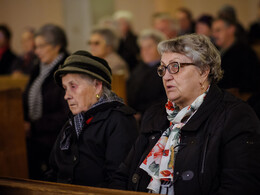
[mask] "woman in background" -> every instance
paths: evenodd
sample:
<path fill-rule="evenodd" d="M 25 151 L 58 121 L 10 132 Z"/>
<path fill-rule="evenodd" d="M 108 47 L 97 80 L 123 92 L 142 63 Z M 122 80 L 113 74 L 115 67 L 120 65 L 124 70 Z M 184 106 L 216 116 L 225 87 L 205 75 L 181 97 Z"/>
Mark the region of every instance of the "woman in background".
<path fill-rule="evenodd" d="M 127 63 L 116 53 L 119 43 L 119 38 L 115 32 L 109 28 L 105 28 L 101 27 L 100 28 L 96 28 L 92 30 L 90 39 L 88 43 L 89 44 L 92 55 L 105 59 L 108 63 L 112 71 L 113 76 L 114 75 L 124 75 L 126 79 L 129 77 L 129 71 Z"/>
<path fill-rule="evenodd" d="M 40 29 L 35 36 L 35 52 L 41 62 L 36 66 L 34 68 L 31 73 L 29 82 L 24 93 L 24 106 L 25 128 L 28 136 L 27 139 L 27 147 L 29 170 L 29 177 L 32 179 L 43 179 L 43 173 L 48 169 L 49 163 L 49 157 L 51 149 L 62 126 L 66 120 L 68 111 L 68 108 L 64 99 L 64 92 L 55 83 L 53 76 L 54 72 L 58 69 L 59 65 L 63 63 L 68 54 L 66 50 L 67 44 L 67 40 L 64 31 L 58 26 L 51 24 L 47 24 L 40 28 Z"/>
<path fill-rule="evenodd" d="M 139 121 L 145 110 L 151 106 L 155 103 L 161 101 L 166 101 L 166 97 L 162 81 L 157 73 L 157 69 L 160 64 L 160 55 L 157 49 L 158 43 L 166 39 L 164 35 L 160 32 L 156 30 L 148 29 L 141 32 L 138 38 L 138 42 L 140 49 L 141 58 L 142 60 L 136 67 L 133 71 L 127 83 L 127 96 L 128 104 L 137 111 L 136 117 Z"/>

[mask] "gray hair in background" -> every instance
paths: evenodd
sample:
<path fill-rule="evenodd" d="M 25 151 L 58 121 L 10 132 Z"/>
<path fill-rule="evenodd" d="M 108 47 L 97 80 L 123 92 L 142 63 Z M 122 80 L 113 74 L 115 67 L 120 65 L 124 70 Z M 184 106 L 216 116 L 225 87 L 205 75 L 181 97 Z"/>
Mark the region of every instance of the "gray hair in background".
<path fill-rule="evenodd" d="M 169 26 L 171 30 L 178 31 L 180 28 L 177 20 L 172 17 L 169 13 L 165 12 L 160 12 L 153 14 L 152 18 L 153 20 L 153 24 L 155 21 L 156 20 L 168 21 L 170 25 Z"/>
<path fill-rule="evenodd" d="M 98 28 L 94 28 L 91 32 L 91 34 L 98 34 L 102 36 L 105 40 L 106 41 L 106 45 L 111 46 L 114 51 L 116 51 L 118 49 L 119 43 L 119 37 L 116 33 L 115 31 L 110 28 L 102 27 L 96 27 Z"/>
<path fill-rule="evenodd" d="M 189 34 L 191 35 L 186 35 L 180 36 L 174 39 L 168 40 L 161 42 L 158 46 L 158 50 L 161 55 L 164 53 L 170 52 L 179 53 L 184 55 L 191 59 L 195 65 L 203 71 L 207 70 L 209 67 L 210 71 L 208 78 L 211 83 L 213 82 L 217 83 L 223 76 L 223 72 L 221 69 L 221 59 L 220 55 L 218 51 L 207 36 L 203 35 L 193 34 Z"/>
<path fill-rule="evenodd" d="M 152 29 L 146 29 L 142 31 L 141 31 L 140 35 L 138 37 L 138 43 L 140 46 L 140 42 L 143 40 L 147 39 L 151 39 L 157 44 L 159 44 L 161 41 L 166 40 L 166 36 L 162 33 L 156 30 Z"/>
<path fill-rule="evenodd" d="M 118 11 L 113 14 L 113 18 L 116 20 L 123 19 L 128 22 L 129 25 L 131 25 L 133 18 L 133 14 L 130 12 L 126 10 L 120 10 Z"/>
<path fill-rule="evenodd" d="M 44 37 L 45 41 L 50 44 L 54 46 L 60 45 L 58 46 L 62 47 L 60 48 L 60 52 L 66 52 L 67 42 L 67 38 L 65 33 L 63 29 L 60 27 L 56 25 L 52 24 L 46 24 L 40 28 L 38 32 L 36 32 L 35 37 L 40 36 Z"/>

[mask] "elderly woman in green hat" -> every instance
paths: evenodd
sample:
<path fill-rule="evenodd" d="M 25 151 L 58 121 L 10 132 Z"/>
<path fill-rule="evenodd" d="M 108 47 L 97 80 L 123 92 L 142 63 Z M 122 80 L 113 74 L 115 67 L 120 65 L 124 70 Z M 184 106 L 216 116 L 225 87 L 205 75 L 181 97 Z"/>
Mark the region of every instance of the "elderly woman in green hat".
<path fill-rule="evenodd" d="M 134 112 L 131 108 L 127 107 L 117 95 L 111 91 L 111 70 L 106 61 L 100 58 L 96 57 L 85 51 L 77 51 L 66 59 L 63 65 L 61 65 L 54 75 L 56 83 L 66 91 L 64 97 L 67 102 L 71 112 L 67 121 L 60 133 L 53 148 L 50 158 L 50 162 L 52 169 L 46 174 L 49 180 L 60 182 L 91 186 L 99 186 L 106 187 L 108 182 L 115 171 L 130 149 L 137 136 L 137 127 L 136 122 L 133 116 Z"/>

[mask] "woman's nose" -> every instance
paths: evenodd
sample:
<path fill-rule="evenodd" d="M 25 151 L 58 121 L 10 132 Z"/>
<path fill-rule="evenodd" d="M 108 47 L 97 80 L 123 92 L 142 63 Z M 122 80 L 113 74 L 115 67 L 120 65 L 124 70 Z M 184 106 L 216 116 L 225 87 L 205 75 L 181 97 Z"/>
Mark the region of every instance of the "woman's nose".
<path fill-rule="evenodd" d="M 65 91 L 64 99 L 67 100 L 71 99 L 71 96 L 68 91 Z"/>
<path fill-rule="evenodd" d="M 173 74 L 169 73 L 168 69 L 165 70 L 165 75 L 163 76 L 163 80 L 169 80 L 173 78 Z"/>

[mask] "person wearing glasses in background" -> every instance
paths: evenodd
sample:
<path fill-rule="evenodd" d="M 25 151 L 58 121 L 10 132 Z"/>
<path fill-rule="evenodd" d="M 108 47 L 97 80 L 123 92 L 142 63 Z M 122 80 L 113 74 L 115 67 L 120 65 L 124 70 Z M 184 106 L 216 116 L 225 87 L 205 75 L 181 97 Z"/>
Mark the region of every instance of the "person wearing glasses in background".
<path fill-rule="evenodd" d="M 66 121 L 69 110 L 65 100 L 64 99 L 64 91 L 57 86 L 53 78 L 53 74 L 64 61 L 68 55 L 66 47 L 67 47 L 67 40 L 66 35 L 62 28 L 53 24 L 46 24 L 39 29 L 35 36 L 35 52 L 40 62 L 34 66 L 31 72 L 29 81 L 23 94 L 24 116 L 25 123 L 24 125 L 27 136 L 27 150 L 29 169 L 29 175 L 30 179 L 34 179 L 43 180 L 45 171 L 49 170 L 49 156 L 54 143 L 59 132 L 63 125 Z"/>
<path fill-rule="evenodd" d="M 126 63 L 120 55 L 116 52 L 119 45 L 119 38 L 115 32 L 111 29 L 106 27 L 97 27 L 92 30 L 91 34 L 90 39 L 88 43 L 90 47 L 90 51 L 92 55 L 105 59 L 108 63 L 112 71 L 113 76 L 114 75 L 124 75 L 127 80 L 129 76 L 129 71 L 127 63 Z"/>
<path fill-rule="evenodd" d="M 218 88 L 216 84 L 222 77 L 221 62 L 219 53 L 206 35 L 190 34 L 159 43 L 158 48 L 161 55 L 161 64 L 158 68 L 158 74 L 162 78 L 168 101 L 165 107 L 161 105 L 155 105 L 147 111 L 143 118 L 141 126 L 141 134 L 129 154 L 116 173 L 110 185 L 111 188 L 124 189 L 136 191 L 143 191 L 162 194 L 189 195 L 213 194 L 246 195 L 260 194 L 260 158 L 258 154 L 260 147 L 260 126 L 258 118 L 252 109 L 245 103 L 228 93 Z"/>

